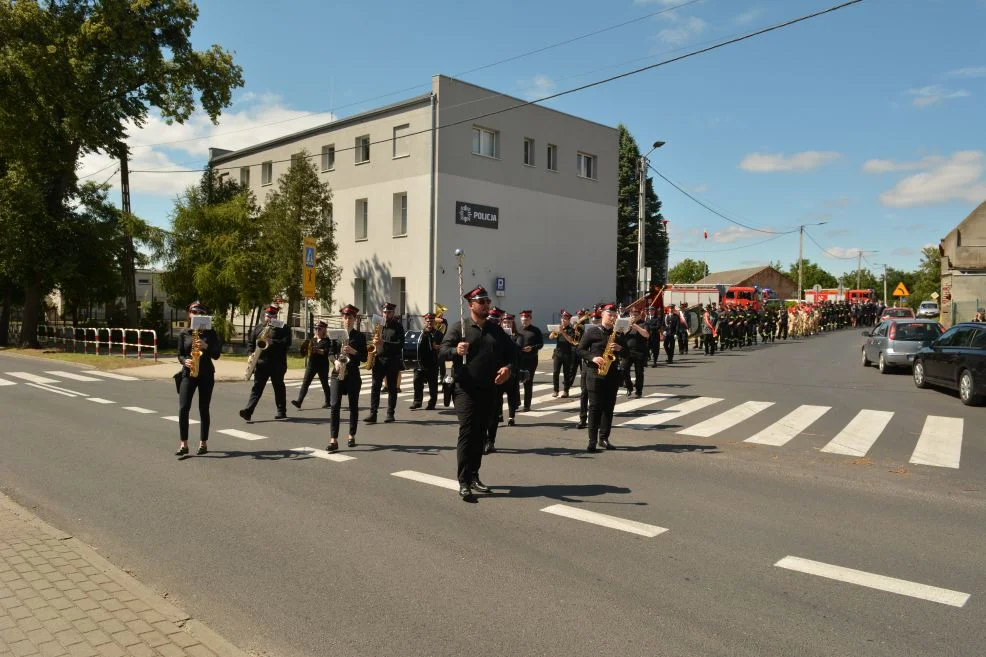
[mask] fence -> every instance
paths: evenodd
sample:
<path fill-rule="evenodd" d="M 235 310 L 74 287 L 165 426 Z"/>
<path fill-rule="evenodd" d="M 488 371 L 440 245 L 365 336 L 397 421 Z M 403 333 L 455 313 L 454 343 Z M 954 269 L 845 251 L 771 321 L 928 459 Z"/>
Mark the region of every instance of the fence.
<path fill-rule="evenodd" d="M 113 355 L 115 348 L 123 358 L 127 357 L 128 347 L 136 351 L 136 358 L 141 359 L 146 348 L 152 351 L 154 360 L 158 361 L 158 339 L 156 331 L 148 329 L 112 328 L 89 328 L 40 324 L 37 330 L 38 342 L 42 344 L 53 344 L 67 346 L 71 344 L 73 352 L 77 352 L 81 345 L 83 353 L 88 353 L 91 344 L 96 355 L 101 355 L 101 347 L 105 347 L 105 355 Z M 134 341 L 128 342 L 131 337 Z"/>

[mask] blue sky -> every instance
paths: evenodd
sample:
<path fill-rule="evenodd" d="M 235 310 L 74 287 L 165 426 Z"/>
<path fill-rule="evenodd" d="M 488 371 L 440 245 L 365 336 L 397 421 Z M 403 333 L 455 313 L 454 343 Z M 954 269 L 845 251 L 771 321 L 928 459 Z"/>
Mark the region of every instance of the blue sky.
<path fill-rule="evenodd" d="M 805 239 L 805 256 L 835 273 L 856 269 L 856 249 L 864 249 L 866 261 L 910 270 L 918 265 L 921 246 L 937 242 L 986 197 L 986 38 L 986 0 L 867 0 L 833 14 L 594 88 L 545 102 L 552 107 L 610 125 L 625 123 L 645 151 L 658 138 L 668 143 L 650 156 L 653 166 L 693 195 L 739 222 L 769 231 L 796 230 L 799 224 L 826 223 L 806 230 L 827 252 Z M 646 65 L 836 4 L 817 0 L 699 0 L 666 12 L 688 0 L 500 0 L 496 3 L 379 1 L 354 3 L 308 1 L 202 1 L 193 40 L 202 49 L 215 42 L 234 52 L 247 83 L 216 127 L 199 115 L 183 126 L 167 126 L 155 118 L 132 136 L 133 211 L 166 228 L 176 195 L 198 175 L 139 172 L 203 167 L 209 147 L 237 148 L 427 91 L 432 73 L 442 73 L 531 100 Z M 688 257 L 705 259 L 714 271 L 779 260 L 786 266 L 798 258 L 798 233 L 779 236 L 740 228 L 700 207 L 660 179 L 654 180 L 672 236 L 671 264 Z M 118 182 L 112 162 L 99 154 L 86 157 L 81 174 L 92 180 Z M 470 73 L 466 71 L 627 21 L 631 24 L 562 46 Z"/>

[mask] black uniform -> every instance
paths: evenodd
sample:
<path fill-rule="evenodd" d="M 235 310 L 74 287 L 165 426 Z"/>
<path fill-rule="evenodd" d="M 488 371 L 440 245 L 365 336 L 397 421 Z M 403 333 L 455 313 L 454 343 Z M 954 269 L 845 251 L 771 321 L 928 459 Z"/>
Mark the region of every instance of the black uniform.
<path fill-rule="evenodd" d="M 611 448 L 609 442 L 613 413 L 621 378 L 616 362 L 612 363 L 605 377 L 598 375 L 598 366 L 591 360 L 603 354 L 608 340 L 614 329 L 606 329 L 601 325 L 587 328 L 578 347 L 578 353 L 585 360 L 586 370 L 585 384 L 588 390 L 588 430 L 589 434 L 588 449 L 594 452 L 598 443 L 607 448 Z M 616 343 L 625 347 L 624 336 L 617 335 Z"/>
<path fill-rule="evenodd" d="M 553 364 L 553 389 L 556 394 L 560 391 L 560 384 L 566 398 L 574 381 L 575 371 L 575 346 L 568 340 L 575 341 L 575 332 L 570 323 L 568 327 L 560 327 L 556 345 L 552 356 Z M 568 336 L 567 340 L 561 333 Z"/>
<path fill-rule="evenodd" d="M 296 401 L 292 402 L 295 407 L 299 408 L 304 400 L 313 378 L 317 375 L 322 386 L 324 397 L 324 403 L 323 408 L 328 408 L 330 404 L 330 390 L 328 378 L 329 374 L 329 348 L 331 341 L 328 337 L 323 338 L 311 337 L 310 353 L 306 366 L 304 378 Z"/>
<path fill-rule="evenodd" d="M 349 355 L 349 360 L 344 378 L 340 382 L 334 363 L 342 351 L 342 342 L 335 340 L 330 341 L 329 352 L 332 356 L 333 365 L 331 374 L 330 419 L 330 436 L 332 440 L 337 439 L 339 434 L 342 398 L 345 394 L 348 402 L 349 414 L 349 436 L 355 437 L 358 425 L 358 411 L 361 383 L 360 363 L 365 362 L 367 355 L 367 343 L 365 335 L 354 328 L 349 332 L 348 345 L 357 351 L 356 355 Z"/>
<path fill-rule="evenodd" d="M 517 342 L 519 348 L 532 347 L 529 352 L 519 351 L 518 360 L 519 369 L 526 370 L 529 374 L 523 383 L 524 389 L 524 411 L 530 411 L 533 389 L 534 376 L 538 365 L 538 353 L 544 346 L 542 331 L 535 324 L 531 324 L 526 328 L 519 328 Z"/>
<path fill-rule="evenodd" d="M 381 345 L 376 355 L 372 375 L 370 402 L 370 414 L 366 421 L 375 423 L 380 400 L 381 386 L 386 378 L 388 395 L 387 420 L 394 421 L 397 398 L 397 379 L 402 367 L 403 348 L 405 336 L 404 328 L 398 320 L 394 319 L 382 326 L 381 333 Z"/>
<path fill-rule="evenodd" d="M 641 398 L 644 382 L 644 370 L 646 366 L 649 337 L 644 337 L 631 327 L 625 337 L 626 349 L 619 353 L 621 365 L 624 374 L 623 383 L 629 395 L 635 392 L 637 398 Z M 633 379 L 630 378 L 633 372 Z"/>
<path fill-rule="evenodd" d="M 667 363 L 673 362 L 677 337 L 680 329 L 680 318 L 676 309 L 674 312 L 667 313 L 664 317 L 664 344 Z"/>
<path fill-rule="evenodd" d="M 657 315 L 647 321 L 647 328 L 650 334 L 649 342 L 650 358 L 652 362 L 652 367 L 657 367 L 660 353 L 661 339 L 661 335 L 663 328 L 663 316 Z"/>
<path fill-rule="evenodd" d="M 417 364 L 415 368 L 413 383 L 414 394 L 411 409 L 422 407 L 424 387 L 426 382 L 429 390 L 429 401 L 426 408 L 431 411 L 436 408 L 439 373 L 439 364 L 438 353 L 436 348 L 440 346 L 442 335 L 437 329 L 422 330 L 417 347 Z"/>
<path fill-rule="evenodd" d="M 221 358 L 221 340 L 212 328 L 199 332 L 201 357 L 200 355 L 198 377 L 189 377 L 190 371 L 184 364 L 185 360 L 191 357 L 193 338 L 191 329 L 186 329 L 180 333 L 178 341 L 178 359 L 182 367 L 179 385 L 179 423 L 180 441 L 188 441 L 189 425 L 189 416 L 193 395 L 197 389 L 199 394 L 200 438 L 201 442 L 207 442 L 210 423 L 210 405 L 215 379 L 215 367 L 212 361 Z"/>
<path fill-rule="evenodd" d="M 292 341 L 291 329 L 286 325 L 280 328 L 272 329 L 268 348 L 261 352 L 257 362 L 254 377 L 254 382 L 248 403 L 241 413 L 248 419 L 253 413 L 262 395 L 269 379 L 274 392 L 278 418 L 286 417 L 286 393 L 284 378 L 287 368 L 287 354 Z M 251 354 L 256 350 L 257 339 L 267 325 L 260 325 L 255 328 L 250 337 L 249 350 Z"/>
<path fill-rule="evenodd" d="M 786 340 L 788 336 L 788 329 L 789 313 L 786 309 L 782 309 L 779 314 L 778 323 L 777 336 L 784 340 Z"/>
<path fill-rule="evenodd" d="M 491 419 L 496 417 L 498 397 L 494 378 L 501 367 L 509 367 L 512 375 L 516 375 L 515 347 L 501 327 L 494 322 L 488 320 L 480 327 L 469 318 L 463 335 L 462 323 L 456 323 L 447 331 L 439 353 L 439 358 L 453 361 L 455 376 L 454 404 L 459 423 L 457 451 L 457 475 L 460 486 L 469 486 L 478 475 L 481 464 L 484 444 Z M 456 352 L 456 347 L 461 340 L 469 344 L 465 366 Z"/>

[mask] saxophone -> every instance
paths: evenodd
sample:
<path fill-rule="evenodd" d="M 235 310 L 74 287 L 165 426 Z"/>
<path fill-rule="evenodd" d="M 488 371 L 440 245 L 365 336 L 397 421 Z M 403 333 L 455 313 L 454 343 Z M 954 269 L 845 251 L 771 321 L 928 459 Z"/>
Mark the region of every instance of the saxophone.
<path fill-rule="evenodd" d="M 196 329 L 192 331 L 192 350 L 190 355 L 192 362 L 189 370 L 189 376 L 192 378 L 197 378 L 199 374 L 199 365 L 202 352 L 199 345 L 200 337 L 200 331 Z"/>
<path fill-rule="evenodd" d="M 349 345 L 348 335 L 346 340 L 341 341 L 341 344 L 339 356 L 335 361 L 335 365 L 338 381 L 342 382 L 347 374 L 348 364 L 350 360 L 349 356 L 344 351 L 345 347 Z"/>
<path fill-rule="evenodd" d="M 617 333 L 615 324 L 610 334 L 603 352 L 601 356 L 603 361 L 603 363 L 597 367 L 597 373 L 601 376 L 606 376 L 612 364 L 615 360 L 614 349 Z"/>
<path fill-rule="evenodd" d="M 368 370 L 372 370 L 375 363 L 376 353 L 376 348 L 372 341 L 371 341 L 367 348 L 367 360 L 364 369 Z M 374 329 L 373 338 L 374 340 L 381 337 L 382 325 L 381 323 L 376 323 Z"/>
<path fill-rule="evenodd" d="M 257 337 L 255 350 L 249 356 L 247 363 L 244 380 L 249 380 L 253 375 L 257 365 L 261 352 L 269 348 L 271 336 L 272 328 L 269 322 Z"/>

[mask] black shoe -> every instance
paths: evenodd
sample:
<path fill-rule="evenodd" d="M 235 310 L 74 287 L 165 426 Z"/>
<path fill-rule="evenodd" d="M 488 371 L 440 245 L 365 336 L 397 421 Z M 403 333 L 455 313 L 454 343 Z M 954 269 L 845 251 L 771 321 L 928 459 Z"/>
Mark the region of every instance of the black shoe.
<path fill-rule="evenodd" d="M 523 412 L 530 412 L 531 410 L 531 409 L 530 405 L 527 405 L 523 407 Z"/>
<path fill-rule="evenodd" d="M 459 494 L 461 498 L 465 501 L 472 501 L 473 497 L 471 489 L 468 485 L 460 484 L 459 489 Z"/>
<path fill-rule="evenodd" d="M 642 398 L 642 394 L 641 392 L 637 392 L 635 395 L 635 398 L 638 399 Z"/>
<path fill-rule="evenodd" d="M 287 417 L 286 412 L 284 411 L 278 411 L 274 418 L 275 420 L 286 419 Z"/>
<path fill-rule="evenodd" d="M 188 446 L 180 446 L 178 450 L 175 453 L 176 456 L 183 456 L 188 454 L 189 450 Z"/>
<path fill-rule="evenodd" d="M 301 402 L 297 400 L 291 400 L 291 404 L 296 408 L 300 409 L 301 407 Z"/>
<path fill-rule="evenodd" d="M 488 494 L 492 492 L 490 487 L 486 486 L 477 476 L 472 479 L 471 488 L 481 493 Z"/>
<path fill-rule="evenodd" d="M 321 406 L 321 408 L 326 409 L 331 408 L 331 405 L 328 401 Z"/>
<path fill-rule="evenodd" d="M 496 452 L 495 444 L 491 441 L 486 441 L 484 448 L 483 453 L 487 455 Z"/>
<path fill-rule="evenodd" d="M 508 426 L 514 426 L 515 424 L 515 418 L 511 417 L 510 417 L 507 422 Z"/>
<path fill-rule="evenodd" d="M 336 451 L 340 448 L 339 447 L 337 442 L 330 442 L 326 448 L 327 453 L 328 452 L 332 452 Z"/>
<path fill-rule="evenodd" d="M 364 423 L 370 424 L 374 424 L 377 423 L 378 419 L 376 414 L 374 413 L 375 414 L 371 414 L 364 418 Z"/>
<path fill-rule="evenodd" d="M 421 408 L 422 408 L 422 404 L 419 402 L 414 402 L 409 406 L 409 410 L 417 410 Z"/>
<path fill-rule="evenodd" d="M 355 447 L 357 444 L 355 439 L 356 438 L 350 437 L 347 442 L 347 446 L 350 447 Z"/>
<path fill-rule="evenodd" d="M 587 427 L 587 423 L 584 421 L 580 421 L 576 426 L 577 429 L 584 429 Z"/>
<path fill-rule="evenodd" d="M 435 402 L 430 402 L 425 408 L 425 410 L 435 410 L 436 406 Z"/>
<path fill-rule="evenodd" d="M 504 422 L 504 418 L 502 414 L 501 414 L 497 416 L 497 424 L 500 424 Z"/>
<path fill-rule="evenodd" d="M 197 450 L 196 454 L 199 455 L 203 455 L 208 453 L 208 450 L 206 445 L 200 445 Z"/>
<path fill-rule="evenodd" d="M 251 422 L 252 414 L 248 411 L 245 409 L 243 409 L 239 411 L 239 416 L 244 420 L 247 422 Z"/>
<path fill-rule="evenodd" d="M 385 417 L 384 423 L 391 423 L 395 422 L 395 416 L 390 414 Z"/>
<path fill-rule="evenodd" d="M 615 446 L 608 440 L 601 440 L 600 442 L 600 446 L 607 450 L 614 450 Z"/>
<path fill-rule="evenodd" d="M 599 451 L 594 443 L 589 443 L 586 449 L 587 454 L 588 453 L 596 453 Z"/>
<path fill-rule="evenodd" d="M 567 398 L 569 397 L 569 393 L 566 389 L 560 396 L 560 398 Z"/>
<path fill-rule="evenodd" d="M 631 390 L 627 390 L 626 396 L 628 400 L 629 399 L 632 398 L 633 394 L 633 391 Z"/>

